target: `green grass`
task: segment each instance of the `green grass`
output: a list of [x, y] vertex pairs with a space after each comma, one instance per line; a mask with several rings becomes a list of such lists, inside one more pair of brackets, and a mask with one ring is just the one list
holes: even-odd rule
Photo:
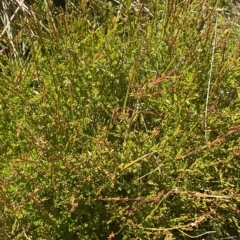
[[0, 38], [3, 50], [0, 56], [0, 133], [0, 177], [1, 181], [0, 196], [0, 239], [169, 239], [221, 239], [240, 236], [239, 213], [239, 153], [239, 99], [240, 60], [239, 41], [240, 32], [238, 16], [233, 5], [228, 5], [222, 1], [160, 1], [154, 0], [145, 5], [124, 1], [117, 7], [110, 3], [95, 1], [89, 6], [86, 1], [70, 2], [65, 13], [50, 4], [45, 5], [39, 0], [29, 7], [30, 15], [19, 10]]

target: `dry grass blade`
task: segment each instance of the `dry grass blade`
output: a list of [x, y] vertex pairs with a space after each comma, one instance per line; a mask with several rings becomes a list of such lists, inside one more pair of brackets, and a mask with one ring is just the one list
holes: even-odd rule
[[217, 39], [217, 35], [218, 17], [218, 13], [216, 13], [216, 20], [215, 24], [214, 35], [212, 47], [212, 54], [210, 67], [209, 76], [207, 91], [206, 103], [205, 110], [204, 124], [205, 132], [205, 136], [206, 146], [208, 143], [208, 118], [207, 120], [208, 113], [208, 109], [209, 97], [211, 85], [212, 75], [214, 59], [216, 43]]

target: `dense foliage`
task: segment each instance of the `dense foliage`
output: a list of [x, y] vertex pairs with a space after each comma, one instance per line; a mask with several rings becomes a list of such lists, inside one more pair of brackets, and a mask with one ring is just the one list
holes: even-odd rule
[[0, 239], [7, 239], [191, 239], [215, 239], [240, 238], [240, 199], [239, 195], [240, 179], [240, 147], [239, 143], [240, 131], [240, 95], [239, 91], [240, 71], [240, 34], [238, 6], [221, 1], [149, 1], [145, 4], [131, 1], [68, 1], [65, 9], [56, 7], [49, 1], [36, 1], [30, 5], [19, 5], [13, 0], [10, 12], [2, 11], [0, 74], [0, 169]]

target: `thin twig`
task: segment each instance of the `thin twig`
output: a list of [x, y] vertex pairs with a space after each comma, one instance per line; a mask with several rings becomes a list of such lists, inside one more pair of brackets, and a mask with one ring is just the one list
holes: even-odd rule
[[181, 192], [178, 192], [182, 194], [187, 194], [192, 195], [198, 197], [206, 198], [210, 198], [225, 199], [231, 199], [231, 196], [223, 195], [217, 195], [202, 193], [196, 192], [192, 192], [185, 191]]
[[237, 238], [237, 236], [230, 236], [228, 237], [227, 237], [219, 239], [220, 240], [224, 240]]
[[208, 144], [208, 133], [207, 128], [208, 108], [209, 98], [211, 83], [213, 67], [215, 51], [216, 44], [217, 32], [217, 24], [218, 18], [218, 14], [217, 12], [216, 19], [214, 34], [212, 53], [210, 69], [209, 76], [207, 91], [206, 103], [205, 112], [204, 124], [205, 128], [205, 136], [206, 144]]
[[28, 237], [24, 228], [23, 229], [23, 233], [25, 237], [27, 240], [31, 240], [32, 239]]
[[178, 230], [185, 235], [190, 238], [198, 238], [203, 236], [207, 234], [216, 233], [216, 231], [209, 231], [199, 235], [193, 236], [187, 234], [179, 229]]

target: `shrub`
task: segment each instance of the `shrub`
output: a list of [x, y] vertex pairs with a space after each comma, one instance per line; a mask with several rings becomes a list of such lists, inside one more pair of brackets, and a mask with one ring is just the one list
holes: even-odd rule
[[15, 21], [11, 21], [1, 36], [6, 52], [1, 54], [1, 73], [0, 106], [2, 113], [0, 117], [1, 139], [0, 158], [1, 168], [0, 235], [2, 239], [185, 239], [194, 238], [221, 239], [240, 236], [239, 215], [239, 87], [239, 29], [238, 16], [234, 13], [229, 17], [219, 1], [150, 1], [146, 4], [119, 1], [118, 7], [111, 3], [93, 1], [91, 7], [86, 1], [76, 2], [69, 1], [65, 13], [62, 8], [57, 10], [49, 3], [44, 5], [38, 0], [24, 11], [19, 9]]

